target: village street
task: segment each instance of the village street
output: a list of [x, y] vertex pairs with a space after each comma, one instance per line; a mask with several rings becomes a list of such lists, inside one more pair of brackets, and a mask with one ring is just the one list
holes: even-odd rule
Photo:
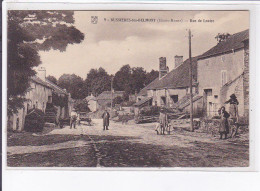
[[238, 138], [223, 140], [219, 140], [218, 136], [215, 137], [209, 134], [198, 132], [189, 132], [180, 128], [176, 129], [169, 135], [157, 135], [154, 129], [155, 124], [151, 123], [143, 124], [135, 124], [131, 121], [127, 124], [116, 123], [112, 121], [108, 131], [103, 131], [102, 123], [102, 119], [96, 119], [93, 126], [88, 126], [83, 124], [75, 129], [71, 129], [67, 126], [62, 129], [57, 128], [45, 130], [43, 133], [9, 133], [8, 138], [8, 145], [7, 149], [8, 153], [8, 166], [13, 167], [96, 167], [204, 167], [233, 166], [241, 167], [242, 166], [248, 166], [249, 150], [248, 134], [243, 134]]

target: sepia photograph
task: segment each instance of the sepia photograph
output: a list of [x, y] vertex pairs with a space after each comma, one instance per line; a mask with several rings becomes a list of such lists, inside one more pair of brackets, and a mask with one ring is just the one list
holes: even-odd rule
[[250, 110], [249, 87], [249, 57], [250, 10], [191, 10], [170, 11], [166, 10], [115, 11], [109, 10], [98, 11], [90, 10], [7, 10], [7, 120], [6, 135], [7, 168], [30, 167], [42, 168], [61, 167], [122, 168], [147, 168], [201, 167], [250, 167], [249, 154], [250, 132], [249, 117]]

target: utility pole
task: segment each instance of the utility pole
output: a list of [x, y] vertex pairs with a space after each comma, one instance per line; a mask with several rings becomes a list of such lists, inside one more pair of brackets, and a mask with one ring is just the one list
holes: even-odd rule
[[190, 28], [188, 32], [189, 34], [188, 33], [189, 41], [189, 56], [190, 68], [189, 72], [190, 70], [190, 129], [193, 133], [194, 130], [193, 125], [193, 100], [192, 89], [193, 81], [192, 77], [193, 79], [192, 74], [192, 63], [191, 48], [191, 40], [192, 34], [191, 36], [191, 31]]
[[111, 82], [111, 110], [112, 112], [113, 104], [113, 81], [114, 77], [112, 75]]

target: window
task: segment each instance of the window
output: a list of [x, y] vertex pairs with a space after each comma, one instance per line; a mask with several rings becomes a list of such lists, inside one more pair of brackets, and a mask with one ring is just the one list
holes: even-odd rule
[[178, 95], [172, 95], [170, 96], [173, 102], [173, 103], [177, 103], [178, 101]]
[[221, 56], [221, 61], [224, 62], [225, 62], [225, 56], [223, 56], [225, 55]]
[[204, 89], [204, 92], [206, 96], [212, 96], [212, 89]]
[[166, 105], [166, 97], [162, 96], [161, 99], [161, 101], [162, 105]]
[[227, 71], [226, 70], [222, 70], [221, 73], [221, 83], [223, 87], [227, 82]]

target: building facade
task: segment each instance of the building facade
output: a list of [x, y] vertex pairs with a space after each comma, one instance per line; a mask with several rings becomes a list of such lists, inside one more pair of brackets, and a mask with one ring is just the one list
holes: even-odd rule
[[[33, 76], [30, 80], [30, 86], [27, 91], [24, 97], [27, 101], [24, 102], [23, 108], [18, 111], [19, 112], [8, 117], [8, 130], [18, 131], [22, 131], [24, 129], [25, 117], [30, 109], [36, 108], [42, 111], [46, 115], [49, 106], [56, 108], [56, 112], [57, 113], [53, 114], [55, 119], [52, 121], [57, 121], [60, 117], [63, 118], [69, 117], [71, 110], [72, 110], [70, 94], [69, 94], [64, 90], [46, 79], [46, 72], [45, 68], [41, 67], [37, 69], [37, 75]], [[64, 107], [53, 104], [53, 97], [55, 96], [66, 97], [66, 103]]]
[[27, 113], [30, 109], [36, 108], [42, 110], [44, 113], [46, 108], [47, 103], [52, 101], [52, 89], [43, 81], [37, 76], [35, 76], [31, 78], [30, 83], [30, 88], [28, 88], [27, 92], [24, 97], [28, 100], [24, 102], [24, 104], [23, 108], [18, 110], [18, 113], [14, 114], [8, 118], [8, 129], [11, 130], [18, 131], [22, 131], [24, 128], [25, 117]]
[[[218, 109], [229, 99], [230, 95], [234, 93], [239, 101], [238, 110], [240, 116], [244, 116], [248, 111], [249, 103], [249, 64], [248, 60], [249, 52], [248, 44], [249, 34], [249, 29], [241, 32], [234, 34], [230, 36], [226, 39], [220, 42], [214, 47], [200, 56], [198, 59], [198, 82], [199, 86], [198, 91], [201, 96], [203, 96], [205, 105], [204, 104], [204, 108], [207, 112], [207, 116], [213, 116], [218, 115]], [[226, 107], [227, 111], [230, 107]]]
[[[137, 96], [137, 105], [145, 105], [144, 100], [152, 101], [152, 105], [162, 107], [172, 107], [176, 106], [179, 101], [183, 98], [190, 93], [190, 63], [188, 59], [183, 62], [183, 56], [175, 56], [175, 67], [172, 71], [165, 73], [165, 68], [168, 68], [166, 64], [166, 58], [163, 57], [159, 58], [159, 76], [152, 82], [140, 91]], [[197, 86], [197, 57], [192, 58], [193, 86], [193, 93], [196, 93], [198, 91]], [[139, 101], [142, 104], [138, 104]], [[146, 99], [151, 98], [153, 99]]]

